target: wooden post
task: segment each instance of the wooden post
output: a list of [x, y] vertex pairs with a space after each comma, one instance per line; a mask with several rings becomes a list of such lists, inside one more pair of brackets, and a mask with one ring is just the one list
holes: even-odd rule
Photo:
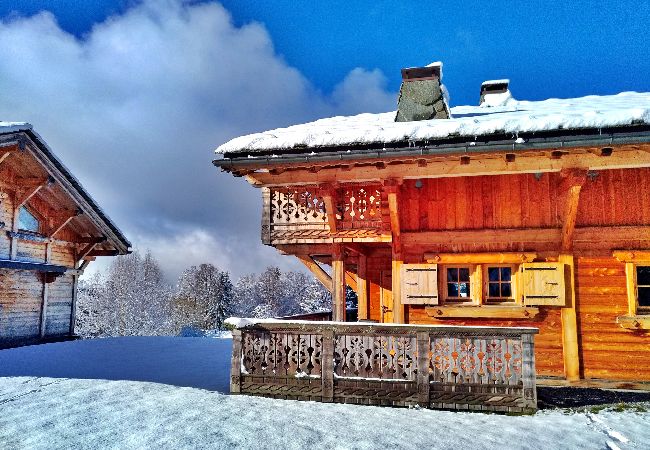
[[73, 277], [72, 303], [71, 305], [70, 324], [69, 333], [71, 336], [75, 334], [74, 333], [76, 317], [76, 313], [78, 293], [78, 282], [79, 276], [75, 274]]
[[334, 398], [334, 330], [324, 330], [322, 333], [322, 345], [321, 368], [322, 396], [322, 402], [333, 402]]
[[359, 255], [357, 269], [357, 286], [358, 308], [358, 320], [367, 320], [369, 317], [369, 284], [367, 274], [367, 255]]
[[342, 246], [339, 244], [333, 244], [332, 264], [333, 302], [333, 320], [343, 322], [346, 320], [346, 291], [345, 272], [343, 252]]
[[336, 211], [336, 194], [337, 190], [336, 185], [332, 184], [327, 186], [322, 189], [322, 196], [328, 223], [330, 230], [330, 234], [333, 234], [337, 232]]
[[241, 330], [235, 329], [232, 332], [232, 354], [231, 367], [230, 390], [230, 394], [237, 394], [241, 392], [241, 365], [242, 343], [242, 334]]
[[565, 272], [566, 276], [565, 284], [567, 287], [567, 292], [566, 296], [567, 302], [567, 306], [561, 310], [563, 354], [565, 378], [569, 381], [576, 381], [580, 379], [580, 364], [576, 310], [574, 260], [573, 255], [565, 254], [559, 255], [559, 262], [565, 264], [569, 270]]
[[261, 239], [263, 244], [267, 245], [271, 245], [271, 192], [270, 188], [266, 187], [262, 187], [262, 212], [261, 235]]
[[39, 332], [40, 338], [44, 338], [46, 333], [47, 309], [48, 308], [49, 286], [46, 273], [42, 273], [41, 277], [43, 282], [42, 297], [41, 310]]
[[422, 407], [429, 407], [430, 385], [429, 363], [430, 355], [430, 337], [428, 332], [418, 332], [416, 340], [417, 350], [417, 366], [418, 370], [417, 377], [418, 404]]
[[536, 379], [535, 366], [534, 339], [534, 335], [530, 333], [523, 333], [521, 337], [522, 341], [522, 375], [523, 395], [528, 407], [536, 409], [537, 405]]
[[400, 248], [398, 253], [394, 247], [393, 249], [392, 264], [392, 285], [393, 307], [393, 323], [405, 323], [404, 307], [403, 306], [401, 296], [401, 269], [403, 264], [403, 260]]

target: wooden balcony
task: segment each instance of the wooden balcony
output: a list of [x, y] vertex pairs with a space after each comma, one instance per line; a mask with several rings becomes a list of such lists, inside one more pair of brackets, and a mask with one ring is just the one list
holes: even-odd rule
[[390, 222], [387, 211], [385, 194], [380, 185], [351, 185], [344, 187], [335, 187], [321, 188], [315, 187], [263, 188], [263, 197], [262, 242], [269, 245], [308, 243], [365, 242], [391, 242]]
[[534, 335], [539, 331], [535, 328], [474, 327], [371, 324], [351, 323], [265, 320], [260, 322], [240, 326], [233, 331], [233, 352], [231, 374], [231, 393], [256, 395], [274, 398], [394, 406], [420, 405], [425, 408], [511, 412], [533, 412], [537, 407], [534, 349]]

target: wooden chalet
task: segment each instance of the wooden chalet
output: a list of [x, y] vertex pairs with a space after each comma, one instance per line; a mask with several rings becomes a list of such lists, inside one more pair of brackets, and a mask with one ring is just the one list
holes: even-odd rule
[[75, 314], [78, 278], [94, 257], [127, 254], [130, 250], [130, 243], [83, 188], [29, 124], [0, 122], [0, 348], [39, 342], [71, 338], [74, 334]]
[[[638, 386], [650, 381], [650, 94], [635, 93], [533, 102], [514, 100], [506, 79], [482, 84], [479, 106], [448, 107], [439, 64], [426, 67], [403, 70], [398, 112], [333, 118], [238, 138], [221, 146], [214, 164], [262, 190], [262, 242], [299, 259], [334, 294], [333, 320], [345, 321], [345, 284], [358, 293], [359, 321], [397, 324], [508, 327], [539, 328], [535, 341], [536, 375], [560, 380], [606, 380]], [[331, 277], [323, 268], [331, 265]]]

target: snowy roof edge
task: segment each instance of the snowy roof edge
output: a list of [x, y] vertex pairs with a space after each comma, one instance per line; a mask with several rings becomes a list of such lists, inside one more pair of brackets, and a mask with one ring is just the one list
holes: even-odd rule
[[519, 134], [560, 131], [568, 133], [572, 130], [595, 130], [636, 125], [650, 125], [650, 93], [624, 92], [615, 95], [533, 101], [513, 101], [503, 106], [490, 107], [468, 106], [458, 106], [451, 109], [452, 118], [444, 120], [428, 120], [413, 122], [394, 122], [394, 112], [343, 117], [339, 116], [317, 120], [313, 122], [237, 137], [219, 146], [214, 152], [227, 158], [232, 154], [236, 156], [246, 153], [253, 157], [257, 154], [280, 153], [307, 153], [311, 150], [324, 148], [339, 149], [358, 146], [371, 147], [378, 150], [395, 143], [408, 142], [431, 142], [463, 138], [469, 143], [481, 137], [499, 134], [510, 134], [516, 139]]

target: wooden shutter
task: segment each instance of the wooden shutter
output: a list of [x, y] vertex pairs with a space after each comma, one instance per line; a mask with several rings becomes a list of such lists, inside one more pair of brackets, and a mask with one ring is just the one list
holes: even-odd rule
[[403, 264], [401, 268], [401, 295], [403, 304], [417, 304], [438, 305], [438, 295], [437, 264]]
[[523, 287], [523, 301], [525, 306], [542, 305], [565, 306], [565, 288], [564, 263], [522, 263]]

